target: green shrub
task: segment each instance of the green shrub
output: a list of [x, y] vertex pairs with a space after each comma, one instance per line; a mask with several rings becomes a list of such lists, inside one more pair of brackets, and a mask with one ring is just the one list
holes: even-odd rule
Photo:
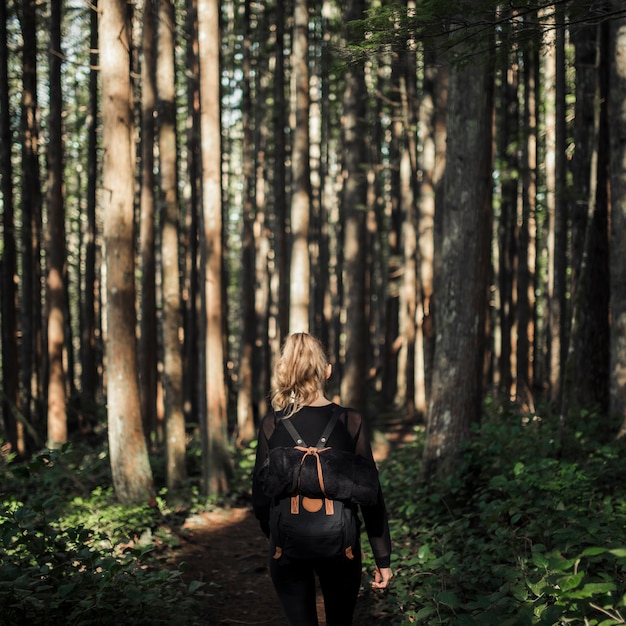
[[159, 566], [153, 554], [154, 544], [149, 540], [140, 541], [141, 536], [150, 539], [154, 528], [162, 521], [162, 513], [150, 507], [124, 508], [115, 502], [111, 490], [97, 487], [88, 495], [77, 495], [70, 450], [37, 455], [28, 463], [10, 465], [0, 503], [0, 624], [7, 626], [61, 624], [70, 626], [126, 623], [136, 625], [194, 624], [198, 605], [194, 595], [200, 583], [184, 584], [180, 571], [171, 571]]
[[505, 408], [487, 417], [466, 445], [463, 468], [445, 483], [425, 486], [420, 483], [421, 440], [398, 450], [381, 465], [381, 477], [390, 514], [395, 556], [394, 565], [395, 575], [388, 593], [373, 600], [375, 610], [388, 616], [388, 624], [444, 624], [485, 626], [566, 625], [604, 626], [626, 623], [626, 541], [623, 536], [626, 523], [623, 478], [626, 465], [620, 442], [607, 442], [600, 426], [594, 432], [590, 419], [601, 425], [606, 418], [584, 416], [584, 428], [573, 427], [565, 446], [556, 444], [556, 430], [547, 423], [519, 418]]

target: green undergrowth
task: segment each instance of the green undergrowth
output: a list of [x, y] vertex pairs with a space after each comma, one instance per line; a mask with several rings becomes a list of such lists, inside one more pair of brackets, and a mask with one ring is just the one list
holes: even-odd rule
[[[381, 465], [381, 479], [389, 512], [394, 548], [394, 577], [389, 591], [366, 595], [367, 610], [381, 625], [528, 626], [606, 626], [626, 623], [626, 466], [625, 443], [606, 435], [616, 430], [605, 416], [581, 413], [561, 437], [556, 419], [517, 415], [510, 407], [491, 405], [464, 448], [464, 461], [457, 473], [445, 482], [423, 485], [420, 472], [424, 432], [416, 427], [414, 442], [395, 449]], [[254, 444], [236, 452], [231, 492], [217, 503], [200, 497], [195, 477], [174, 498], [162, 491], [153, 506], [123, 507], [114, 499], [106, 450], [75, 445], [38, 454], [26, 463], [0, 459], [0, 626], [101, 624], [176, 625], [207, 623], [199, 611], [206, 591], [198, 581], [184, 582], [185, 563], [173, 571], [167, 548], [176, 546], [186, 517], [216, 505], [249, 505], [250, 482], [255, 450]], [[373, 572], [373, 562], [364, 538], [366, 576]]]
[[481, 426], [476, 427], [464, 451], [464, 463], [456, 475], [444, 483], [423, 485], [419, 477], [424, 433], [418, 432], [417, 442], [398, 449], [381, 465], [381, 478], [389, 511], [395, 552], [393, 564], [395, 575], [388, 593], [369, 596], [370, 608], [386, 624], [400, 625], [411, 624], [474, 626], [576, 625], [603, 626], [626, 623], [626, 500], [624, 442], [607, 439], [606, 432], [615, 432], [606, 416], [581, 414], [571, 431], [558, 438], [558, 424], [551, 424], [549, 419], [527, 419], [501, 407], [491, 407]]
[[169, 509], [161, 497], [153, 506], [124, 507], [117, 502], [111, 487], [106, 453], [66, 447], [62, 450], [39, 453], [26, 463], [7, 462], [1, 467], [0, 508], [0, 626], [63, 624], [67, 626], [82, 625], [181, 625], [198, 623], [200, 582], [183, 583], [184, 562], [176, 570], [164, 563], [167, 545], [176, 544], [177, 511]]

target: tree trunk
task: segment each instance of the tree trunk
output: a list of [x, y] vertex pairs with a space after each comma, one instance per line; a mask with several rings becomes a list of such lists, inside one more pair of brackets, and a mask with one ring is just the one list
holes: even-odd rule
[[309, 21], [307, 0], [294, 0], [294, 11], [293, 58], [292, 58], [295, 107], [295, 124], [293, 128], [292, 167], [291, 236], [289, 332], [309, 331], [310, 282], [309, 234], [310, 222], [310, 178], [309, 155], [309, 106], [308, 29]]
[[240, 445], [245, 445], [254, 438], [255, 430], [253, 411], [253, 357], [255, 342], [256, 321], [255, 314], [255, 233], [254, 229], [255, 215], [255, 183], [253, 151], [252, 118], [253, 111], [250, 87], [253, 79], [251, 69], [250, 3], [246, 3], [244, 8], [243, 25], [243, 62], [242, 113], [243, 135], [242, 143], [243, 175], [243, 214], [242, 239], [241, 300], [241, 337], [237, 399], [237, 440]]
[[174, 35], [175, 27], [173, 0], [159, 0], [158, 7], [157, 89], [159, 138], [159, 165], [162, 212], [161, 222], [163, 319], [162, 323], [163, 343], [163, 383], [168, 489], [173, 490], [179, 486], [186, 477], [185, 452], [186, 448], [183, 398], [182, 346], [181, 342], [182, 316], [180, 293], [180, 281], [178, 197], [178, 170], [176, 119], [175, 48]]
[[[602, 79], [600, 45], [599, 35], [595, 47], [595, 57], [592, 65], [595, 69], [591, 105], [591, 136], [588, 142], [591, 153], [587, 161], [587, 171], [578, 174], [586, 174], [588, 197], [584, 237], [576, 249], [582, 251], [576, 273], [577, 279], [572, 285], [570, 333], [567, 358], [563, 368], [563, 388], [562, 392], [560, 421], [561, 443], [565, 442], [563, 435], [570, 427], [569, 408], [578, 408], [575, 402], [580, 396], [580, 391], [574, 386], [582, 379], [608, 373], [608, 368], [602, 366], [602, 355], [608, 356], [608, 351], [599, 346], [597, 357], [587, 351], [590, 361], [583, 364], [583, 372], [577, 372], [578, 359], [577, 355], [584, 347], [588, 348], [590, 341], [584, 341], [583, 329], [592, 324], [601, 332], [603, 324], [600, 320], [604, 319], [608, 321], [608, 300], [603, 294], [609, 295], [608, 282], [597, 273], [598, 261], [593, 261], [594, 256], [599, 259], [607, 259], [603, 252], [608, 246], [608, 238], [601, 235], [603, 229], [607, 234], [606, 203], [598, 204], [598, 200], [607, 198], [598, 190], [598, 182], [604, 181], [601, 168], [607, 164], [599, 159], [600, 150], [604, 147], [599, 140], [604, 130], [604, 103], [606, 96]], [[594, 324], [590, 315], [585, 313], [586, 308], [598, 313], [598, 321]], [[599, 366], [598, 371], [589, 367], [594, 361]], [[588, 296], [598, 296], [598, 303], [589, 300]], [[599, 304], [607, 305], [604, 310], [595, 308]], [[598, 280], [595, 287], [590, 284], [591, 280]], [[598, 36], [601, 27], [596, 25]], [[601, 389], [602, 380], [597, 380]], [[604, 334], [604, 338], [608, 340], [608, 334]]]
[[[505, 399], [512, 397], [516, 338], [516, 301], [513, 296], [514, 288], [514, 275], [517, 264], [516, 234], [517, 226], [518, 187], [519, 166], [516, 147], [519, 135], [518, 106], [518, 72], [509, 55], [503, 55], [501, 69], [501, 104], [498, 121], [499, 138], [498, 145], [498, 159], [502, 163], [500, 215], [497, 224], [498, 259], [494, 264], [497, 277], [498, 311], [497, 325], [499, 341], [495, 343], [494, 349], [497, 356], [493, 373], [494, 379], [494, 386], [502, 392]], [[511, 49], [510, 39], [515, 36], [510, 27], [502, 33], [504, 48]]]
[[419, 188], [418, 183], [418, 151], [415, 134], [411, 129], [418, 127], [419, 113], [417, 106], [417, 98], [416, 71], [414, 55], [404, 52], [402, 65], [401, 94], [404, 144], [401, 166], [401, 182], [403, 211], [405, 218], [403, 229], [403, 245], [405, 261], [405, 269], [403, 290], [404, 294], [405, 326], [407, 361], [406, 374], [407, 386], [406, 401], [408, 418], [415, 418], [418, 413], [425, 416], [425, 403], [423, 369], [423, 335], [419, 331], [418, 318], [422, 317], [422, 296], [423, 290], [420, 283], [420, 225], [418, 207]]
[[156, 288], [155, 230], [155, 160], [154, 156], [156, 95], [155, 33], [154, 0], [145, 0], [143, 7], [142, 55], [141, 128], [141, 176], [139, 252], [141, 266], [140, 305], [141, 316], [138, 347], [140, 392], [144, 429], [149, 439], [152, 434], [158, 441], [162, 440], [163, 434], [157, 416], [158, 356], [157, 343]]
[[[610, 104], [611, 134], [611, 200], [610, 253], [609, 262], [611, 290], [610, 305], [611, 332], [610, 377], [610, 413], [622, 421], [619, 437], [626, 435], [626, 384], [624, 374], [626, 370], [626, 256], [624, 252], [626, 248], [626, 110], [623, 105], [626, 100], [626, 18], [622, 17], [611, 22], [613, 48], [611, 52]], [[618, 0], [614, 0], [613, 4], [617, 12], [622, 9], [622, 3]]]
[[89, 110], [87, 125], [88, 144], [87, 149], [87, 178], [86, 225], [83, 235], [85, 255], [84, 291], [81, 315], [82, 319], [81, 354], [81, 385], [83, 414], [89, 413], [88, 421], [94, 426], [98, 386], [98, 364], [96, 346], [96, 332], [97, 328], [96, 317], [97, 295], [96, 262], [96, 199], [98, 159], [97, 140], [99, 96], [98, 89], [97, 51], [98, 47], [98, 13], [96, 0], [90, 11], [90, 41]]
[[3, 247], [0, 259], [1, 293], [1, 310], [2, 380], [3, 390], [1, 399], [2, 413], [7, 439], [13, 451], [24, 455], [23, 427], [18, 424], [19, 396], [17, 326], [17, 291], [16, 287], [17, 265], [14, 217], [11, 121], [8, 75], [7, 12], [6, 0], [0, 0], [0, 196], [2, 200], [2, 210]]
[[454, 66], [450, 71], [448, 121], [448, 144], [444, 185], [442, 256], [445, 260], [438, 281], [436, 320], [437, 341], [435, 351], [432, 391], [424, 455], [423, 474], [426, 479], [448, 477], [458, 466], [461, 443], [469, 436], [470, 424], [479, 420], [481, 411], [486, 308], [490, 275], [491, 207], [491, 131], [493, 87], [490, 53], [468, 49], [472, 41], [459, 46], [461, 52], [472, 52], [473, 63]]
[[[366, 169], [364, 159], [367, 152], [364, 140], [366, 133], [365, 129], [367, 94], [362, 65], [354, 63], [346, 70], [343, 103], [343, 167], [345, 176], [342, 206], [344, 216], [343, 269], [344, 306], [346, 322], [343, 329], [345, 338], [344, 350], [345, 358], [341, 383], [341, 396], [343, 403], [358, 410], [364, 410], [366, 405], [366, 384], [369, 338], [367, 318], [366, 285], [366, 213], [367, 191]], [[363, 18], [365, 6], [363, 0], [351, 0], [346, 9], [346, 19], [349, 42], [352, 38], [350, 22]]]
[[135, 270], [133, 206], [134, 192], [133, 102], [130, 75], [130, 56], [131, 50], [130, 27], [125, 0], [102, 0], [99, 32], [102, 99], [103, 197], [104, 235], [104, 259], [106, 270], [106, 308], [107, 330], [106, 342], [108, 430], [109, 448], [113, 483], [117, 497], [124, 504], [141, 504], [152, 500], [154, 493], [153, 481], [142, 424], [137, 367], [137, 355], [135, 301]]
[[[566, 195], [567, 191], [566, 171], [567, 167], [566, 87], [565, 70], [565, 29], [561, 26], [556, 29], [556, 56], [555, 115], [556, 119], [555, 132], [556, 151], [555, 158], [555, 229], [554, 252], [554, 289], [550, 317], [550, 323], [552, 335], [551, 394], [553, 400], [560, 403], [563, 383], [563, 367], [566, 361], [569, 329], [567, 306], [567, 288], [566, 284], [567, 264], [568, 215]], [[561, 5], [557, 10], [557, 24], [564, 24], [564, 10]]]
[[206, 329], [205, 357], [207, 414], [203, 426], [203, 487], [206, 494], [216, 494], [225, 492], [228, 485], [227, 479], [228, 453], [225, 375], [224, 371], [222, 285], [222, 237], [220, 109], [219, 34], [219, 2], [215, 0], [199, 0], [198, 5], [198, 18], [199, 53], [201, 60], [200, 75], [201, 142], [203, 174], [203, 208], [202, 259], [204, 278], [204, 306]]
[[193, 0], [187, 0], [187, 27], [187, 104], [188, 109], [187, 138], [187, 156], [186, 165], [189, 184], [185, 198], [185, 239], [182, 245], [185, 251], [184, 294], [185, 317], [184, 340], [184, 371], [195, 373], [184, 377], [184, 400], [187, 418], [193, 416], [194, 421], [199, 414], [199, 388], [204, 385], [200, 367], [201, 360], [198, 348], [199, 342], [198, 332], [199, 270], [199, 212], [201, 194], [200, 119], [198, 96], [199, 90], [199, 69], [197, 19], [197, 3]]
[[[21, 454], [43, 444], [41, 405], [38, 401], [42, 396], [41, 368], [42, 342], [41, 313], [41, 233], [42, 195], [40, 183], [37, 81], [37, 31], [36, 8], [34, 0], [25, 0], [22, 4], [22, 36], [24, 44], [22, 48], [22, 183], [21, 187], [22, 215], [22, 249], [21, 306], [24, 313], [21, 317], [21, 364], [22, 397], [20, 407], [28, 431], [21, 434], [19, 424], [17, 450]], [[11, 144], [2, 140], [2, 145], [7, 147]], [[8, 89], [1, 92], [8, 94]]]
[[442, 212], [441, 201], [442, 177], [445, 168], [446, 148], [447, 72], [445, 64], [441, 63], [441, 54], [436, 47], [424, 49], [424, 92], [421, 99], [419, 116], [422, 139], [422, 148], [420, 156], [420, 169], [422, 176], [418, 199], [419, 209], [418, 243], [419, 247], [421, 297], [417, 332], [422, 344], [422, 349], [418, 351], [418, 375], [423, 376], [423, 390], [417, 394], [423, 394], [423, 404], [417, 403], [426, 418], [430, 399], [435, 338], [434, 331], [434, 297], [436, 293], [434, 283], [435, 276], [436, 254], [440, 256], [441, 246], [435, 241], [439, 239]]
[[[385, 300], [382, 386], [384, 391], [383, 402], [403, 408], [406, 400], [406, 337], [401, 334], [405, 328], [403, 311], [401, 310], [402, 294], [402, 282], [405, 270], [402, 249], [402, 233], [404, 220], [400, 172], [404, 139], [401, 108], [401, 88], [403, 61], [403, 53], [399, 50], [394, 56], [391, 63], [391, 75], [388, 83], [382, 83], [384, 73], [379, 71], [378, 82], [378, 89], [382, 94], [387, 90], [390, 94], [391, 135], [389, 145], [389, 196], [388, 205], [379, 211], [378, 230], [386, 233], [385, 250]], [[377, 122], [375, 144], [380, 145], [384, 131], [380, 128], [383, 111], [377, 110], [376, 115]], [[388, 212], [387, 225], [383, 211]], [[378, 101], [376, 105], [380, 108], [382, 102]]]
[[517, 305], [516, 399], [524, 409], [534, 411], [533, 386], [535, 335], [534, 313], [535, 309], [536, 223], [536, 209], [537, 187], [536, 175], [537, 127], [537, 88], [536, 77], [538, 53], [535, 46], [529, 45], [524, 51], [524, 83], [523, 126], [525, 138], [522, 145], [522, 204], [518, 240]]
[[55, 449], [67, 441], [67, 417], [66, 374], [64, 362], [65, 335], [66, 285], [65, 237], [63, 185], [63, 151], [61, 65], [61, 30], [62, 0], [52, 0], [50, 22], [50, 95], [48, 159], [48, 188], [47, 193], [48, 215], [47, 324], [49, 370], [48, 387], [48, 447]]
[[[561, 390], [561, 364], [565, 362], [564, 358], [566, 345], [564, 340], [565, 312], [566, 210], [564, 199], [564, 125], [565, 121], [564, 100], [564, 39], [563, 30], [560, 26], [549, 32], [550, 39], [547, 43], [544, 82], [545, 101], [546, 201], [548, 216], [547, 248], [548, 260], [547, 307], [548, 311], [545, 350], [550, 400], [558, 407]], [[550, 22], [556, 23], [560, 18], [552, 15]]]
[[276, 36], [273, 82], [274, 88], [274, 115], [273, 126], [275, 146], [274, 151], [275, 172], [273, 189], [274, 197], [274, 218], [275, 256], [276, 260], [274, 270], [277, 276], [273, 282], [270, 333], [270, 354], [278, 354], [283, 337], [289, 331], [289, 286], [289, 250], [287, 232], [286, 172], [287, 150], [285, 132], [287, 124], [287, 106], [285, 94], [285, 64], [284, 51], [285, 11], [284, 0], [276, 0], [275, 16], [276, 20], [274, 25]]
[[[574, 359], [572, 377], [569, 381], [572, 400], [575, 406], [588, 408], [597, 407], [604, 413], [608, 412], [610, 343], [608, 310], [610, 290], [608, 261], [609, 257], [608, 224], [608, 124], [607, 115], [608, 85], [608, 44], [610, 37], [606, 25], [574, 28], [572, 36], [576, 51], [576, 112], [574, 118], [574, 134], [575, 146], [572, 175], [577, 201], [571, 203], [572, 225], [572, 250], [585, 250], [585, 233], [588, 228], [590, 238], [584, 287], [577, 286], [582, 279], [582, 267], [572, 267], [572, 294], [580, 293], [580, 303], [573, 298], [574, 306], [578, 306], [579, 322], [578, 337], [571, 336], [570, 341], [576, 343], [575, 348], [569, 347]], [[595, 205], [592, 212], [592, 224], [587, 223], [590, 202]], [[596, 166], [590, 164], [596, 154]], [[596, 129], [595, 121], [596, 108], [598, 117]]]

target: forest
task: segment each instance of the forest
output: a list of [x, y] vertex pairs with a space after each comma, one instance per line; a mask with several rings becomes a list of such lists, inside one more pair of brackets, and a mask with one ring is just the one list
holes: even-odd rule
[[0, 624], [117, 624], [122, 614], [132, 624], [242, 623], [235, 614], [218, 622], [213, 602], [230, 594], [205, 572], [173, 567], [185, 521], [206, 512], [250, 508], [250, 477], [259, 420], [268, 412], [271, 368], [287, 333], [307, 330], [322, 339], [333, 365], [328, 397], [362, 411], [370, 424], [392, 526], [395, 578], [386, 595], [364, 593], [360, 624], [599, 625], [626, 624], [626, 497], [622, 477], [626, 466], [626, 8], [622, 0], [318, 0], [49, 0], [0, 0]]

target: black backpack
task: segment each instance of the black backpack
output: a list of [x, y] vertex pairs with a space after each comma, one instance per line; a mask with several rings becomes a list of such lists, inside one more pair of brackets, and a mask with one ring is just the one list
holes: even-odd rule
[[[358, 538], [359, 531], [358, 518], [353, 504], [346, 501], [332, 499], [324, 495], [302, 493], [299, 489], [290, 496], [275, 499], [270, 511], [270, 533], [275, 559], [285, 558], [289, 560], [331, 558], [342, 555], [352, 560], [355, 556], [355, 551], [359, 549]], [[312, 448], [308, 447], [289, 419], [283, 419], [283, 423], [295, 442], [295, 447], [306, 452], [300, 454], [300, 467], [314, 462], [319, 472], [321, 491], [324, 492], [324, 481], [318, 454], [328, 449], [325, 445], [338, 420], [338, 415], [334, 412], [316, 446]]]

